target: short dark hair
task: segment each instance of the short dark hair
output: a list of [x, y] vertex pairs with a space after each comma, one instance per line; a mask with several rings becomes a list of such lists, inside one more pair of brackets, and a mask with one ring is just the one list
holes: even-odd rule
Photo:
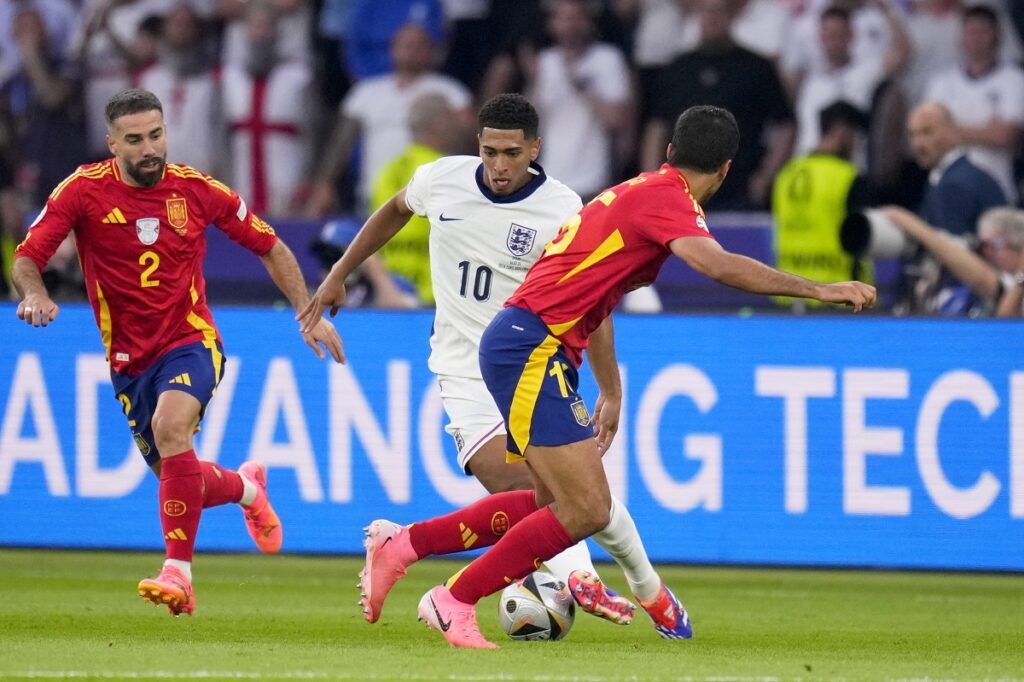
[[821, 14], [820, 19], [822, 23], [827, 19], [832, 18], [841, 20], [851, 24], [852, 18], [851, 13], [846, 8], [836, 5], [831, 5], [824, 10]]
[[819, 128], [822, 135], [829, 133], [836, 127], [840, 125], [845, 125], [856, 130], [867, 130], [869, 123], [867, 115], [860, 109], [847, 101], [838, 100], [822, 109], [819, 113]]
[[162, 104], [155, 94], [146, 90], [137, 88], [122, 91], [112, 97], [108, 102], [105, 108], [105, 118], [108, 126], [113, 125], [114, 121], [123, 116], [156, 110], [163, 114]]
[[962, 14], [963, 20], [974, 19], [981, 19], [986, 20], [994, 27], [998, 28], [999, 22], [997, 14], [989, 7], [985, 5], [972, 5], [964, 8]]
[[675, 124], [672, 139], [673, 150], [668, 163], [678, 168], [688, 168], [704, 173], [712, 173], [718, 170], [723, 163], [734, 158], [739, 145], [739, 129], [733, 114], [724, 108], [706, 105], [690, 107], [679, 116]]
[[538, 136], [539, 117], [535, 108], [526, 98], [519, 94], [513, 93], [504, 93], [496, 96], [487, 101], [481, 108], [478, 117], [478, 133], [482, 132], [484, 128], [490, 128], [502, 130], [522, 130], [526, 139], [534, 139]]

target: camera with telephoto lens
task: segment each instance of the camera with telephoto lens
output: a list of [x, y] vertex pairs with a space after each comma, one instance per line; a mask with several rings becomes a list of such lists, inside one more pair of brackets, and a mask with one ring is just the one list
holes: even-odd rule
[[876, 209], [867, 209], [848, 214], [840, 228], [840, 241], [842, 248], [855, 258], [869, 257], [875, 259], [893, 259], [911, 256], [916, 251], [916, 244], [905, 235], [883, 211]]

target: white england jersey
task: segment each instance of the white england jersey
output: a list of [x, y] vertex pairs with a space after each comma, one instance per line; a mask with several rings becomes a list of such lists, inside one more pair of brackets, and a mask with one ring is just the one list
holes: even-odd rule
[[541, 168], [534, 163], [530, 169], [536, 174], [525, 187], [508, 196], [495, 196], [483, 182], [483, 162], [476, 156], [452, 156], [419, 167], [406, 188], [406, 200], [410, 209], [430, 222], [429, 249], [432, 281], [436, 304], [429, 369], [439, 375], [480, 378], [478, 351], [481, 334], [525, 277], [526, 273], [564, 222], [582, 207], [579, 196], [560, 182], [546, 176]]

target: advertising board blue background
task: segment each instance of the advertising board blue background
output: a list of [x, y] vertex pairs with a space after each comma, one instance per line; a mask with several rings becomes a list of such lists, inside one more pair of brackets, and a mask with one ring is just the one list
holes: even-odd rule
[[[659, 562], [735, 563], [1024, 570], [1024, 323], [999, 321], [901, 320], [850, 315], [805, 317], [673, 315], [651, 317], [617, 316], [616, 343], [625, 383], [621, 431], [604, 461], [614, 493], [630, 507], [652, 559]], [[215, 313], [230, 364], [196, 439], [199, 455], [233, 468], [249, 457], [268, 463], [272, 499], [285, 525], [285, 552], [360, 554], [363, 525], [379, 516], [407, 523], [449, 510], [478, 497], [483, 489], [458, 471], [433, 377], [426, 367], [431, 314], [345, 310], [337, 320], [348, 358], [346, 367], [319, 361], [302, 342], [289, 310], [217, 309]], [[90, 308], [66, 305], [54, 326], [38, 330], [16, 323], [13, 306], [2, 305], [0, 383], [0, 545], [159, 549], [162, 545], [156, 506], [156, 479], [144, 468], [112, 390]], [[250, 550], [239, 510], [228, 507], [204, 512], [199, 550]], [[584, 370], [583, 392], [592, 407], [597, 388]]]

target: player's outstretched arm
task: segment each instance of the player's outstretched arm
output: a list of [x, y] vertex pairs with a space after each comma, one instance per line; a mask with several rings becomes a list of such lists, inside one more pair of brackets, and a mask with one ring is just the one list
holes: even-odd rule
[[[260, 258], [274, 282], [296, 310], [300, 310], [308, 302], [309, 295], [301, 270], [293, 254], [284, 242], [279, 239], [269, 251]], [[302, 330], [303, 339], [321, 359], [325, 359], [324, 347], [336, 362], [344, 363], [344, 356], [341, 339], [334, 327], [328, 320], [321, 319], [308, 330]]]
[[830, 284], [815, 282], [792, 274], [777, 270], [748, 257], [726, 251], [717, 241], [703, 237], [684, 237], [673, 240], [669, 245], [674, 254], [700, 273], [722, 283], [751, 293], [809, 298], [825, 302], [849, 305], [857, 311], [874, 305], [876, 298], [875, 287], [859, 282], [845, 282]]
[[929, 225], [918, 216], [901, 207], [892, 206], [881, 209], [900, 230], [927, 250], [958, 279], [965, 284], [978, 296], [989, 301], [994, 301], [1001, 291], [999, 276], [995, 269], [954, 237]]
[[16, 314], [18, 318], [35, 327], [46, 326], [57, 318], [59, 311], [59, 307], [49, 296], [39, 270], [34, 261], [26, 257], [15, 258], [12, 270], [12, 280], [16, 289], [22, 298], [18, 305]]
[[405, 201], [405, 189], [402, 189], [380, 207], [369, 217], [342, 256], [334, 265], [309, 302], [300, 308], [296, 318], [303, 333], [315, 326], [329, 308], [333, 318], [344, 304], [346, 294], [344, 283], [352, 272], [391, 239], [406, 224], [413, 214]]
[[595, 437], [599, 449], [603, 454], [610, 446], [618, 429], [621, 407], [621, 381], [614, 346], [614, 335], [612, 319], [609, 315], [590, 336], [587, 357], [592, 372], [598, 385], [599, 393], [591, 422], [595, 427]]

